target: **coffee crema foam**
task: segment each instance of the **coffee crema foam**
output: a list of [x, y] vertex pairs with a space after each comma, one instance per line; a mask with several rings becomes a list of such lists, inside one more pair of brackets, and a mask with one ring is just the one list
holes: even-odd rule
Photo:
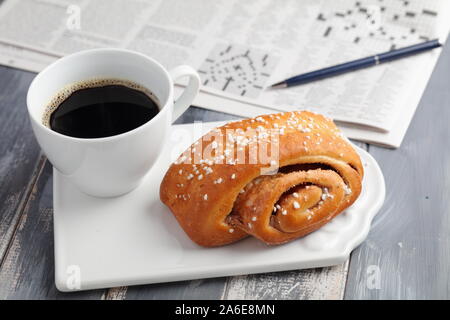
[[148, 96], [157, 104], [160, 110], [160, 101], [150, 90], [143, 86], [134, 82], [133, 81], [115, 78], [94, 78], [92, 79], [84, 80], [80, 81], [67, 85], [58, 91], [58, 92], [49, 102], [46, 107], [42, 118], [42, 122], [44, 126], [50, 128], [50, 122], [51, 116], [56, 109], [72, 94], [77, 91], [84, 89], [94, 88], [107, 86], [114, 85], [119, 85], [127, 87], [144, 93]]

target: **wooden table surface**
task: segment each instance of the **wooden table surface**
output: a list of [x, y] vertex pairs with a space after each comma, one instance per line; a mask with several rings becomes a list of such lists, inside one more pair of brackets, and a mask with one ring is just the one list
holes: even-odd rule
[[[446, 45], [425, 92], [401, 148], [392, 150], [360, 144], [374, 156], [384, 172], [387, 190], [385, 204], [375, 218], [368, 239], [355, 250], [344, 264], [332, 267], [264, 274], [116, 288], [75, 293], [61, 293], [55, 289], [52, 216], [52, 173], [51, 166], [41, 152], [33, 136], [27, 115], [25, 98], [28, 87], [35, 74], [0, 66], [0, 299], [238, 299], [450, 299], [450, 46]], [[188, 123], [196, 120], [209, 121], [237, 119], [233, 116], [192, 107], [177, 122]]]

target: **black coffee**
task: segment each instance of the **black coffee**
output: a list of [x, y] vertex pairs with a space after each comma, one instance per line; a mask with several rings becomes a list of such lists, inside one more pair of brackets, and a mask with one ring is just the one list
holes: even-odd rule
[[158, 114], [159, 107], [151, 93], [146, 89], [128, 81], [107, 79], [103, 80], [94, 80], [87, 82], [78, 83], [68, 87], [57, 96], [50, 105], [47, 113], [44, 117], [44, 123], [56, 132], [72, 137], [83, 138], [102, 138], [116, 135], [130, 131], [146, 123]]

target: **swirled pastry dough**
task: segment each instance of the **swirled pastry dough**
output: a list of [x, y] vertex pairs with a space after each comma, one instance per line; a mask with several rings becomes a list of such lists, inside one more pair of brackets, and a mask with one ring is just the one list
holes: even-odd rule
[[363, 169], [359, 156], [332, 121], [320, 115], [305, 111], [299, 111], [261, 116], [256, 118], [233, 122], [213, 130], [197, 141], [173, 163], [165, 175], [160, 188], [160, 198], [170, 209], [188, 236], [197, 244], [208, 247], [229, 244], [251, 235], [269, 244], [281, 244], [306, 235], [318, 229], [344, 210], [356, 200], [361, 192]]

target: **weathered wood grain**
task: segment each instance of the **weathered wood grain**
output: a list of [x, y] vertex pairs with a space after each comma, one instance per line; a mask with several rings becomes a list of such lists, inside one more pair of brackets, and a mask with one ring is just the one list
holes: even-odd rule
[[4, 260], [0, 269], [0, 299], [73, 299], [80, 298], [99, 299], [104, 296], [106, 290], [99, 290], [76, 293], [62, 293], [57, 290], [54, 283], [54, 262], [53, 239], [52, 179], [52, 166], [46, 161], [37, 181], [33, 188], [27, 203], [22, 213], [17, 229], [11, 242]]
[[34, 74], [0, 66], [0, 182], [0, 264], [6, 251], [18, 221], [20, 213], [28, 196], [31, 184], [35, 179], [35, 173], [40, 156], [40, 149], [36, 144], [29, 123], [25, 100], [26, 92]]
[[[57, 294], [54, 282], [52, 215], [52, 202], [51, 187], [43, 190], [51, 180], [48, 174], [51, 168], [47, 167], [47, 175], [41, 175], [45, 161], [36, 142], [29, 124], [28, 115], [26, 107], [26, 91], [35, 74], [0, 66], [0, 200], [2, 204], [0, 211], [0, 299], [9, 298], [55, 298], [62, 295]], [[41, 205], [36, 204], [42, 199]]]
[[387, 194], [384, 206], [375, 218], [368, 239], [352, 254], [345, 299], [450, 299], [450, 124], [450, 45], [447, 43], [436, 67], [403, 143], [400, 149], [394, 151], [371, 146], [370, 152], [380, 164], [386, 180]]
[[201, 279], [197, 280], [166, 283], [138, 286], [116, 288], [110, 289], [105, 299], [137, 299], [160, 300], [174, 299], [175, 300], [190, 300], [203, 299], [207, 300], [214, 299], [220, 299], [224, 287], [226, 282], [226, 278], [215, 278], [211, 279]]
[[345, 286], [345, 281], [347, 273], [348, 262], [337, 266], [304, 270], [262, 274], [258, 275], [250, 275], [230, 278], [222, 295], [222, 299], [235, 299], [258, 300], [276, 299], [283, 300], [318, 300], [322, 299], [335, 300], [339, 300], [343, 298]]

